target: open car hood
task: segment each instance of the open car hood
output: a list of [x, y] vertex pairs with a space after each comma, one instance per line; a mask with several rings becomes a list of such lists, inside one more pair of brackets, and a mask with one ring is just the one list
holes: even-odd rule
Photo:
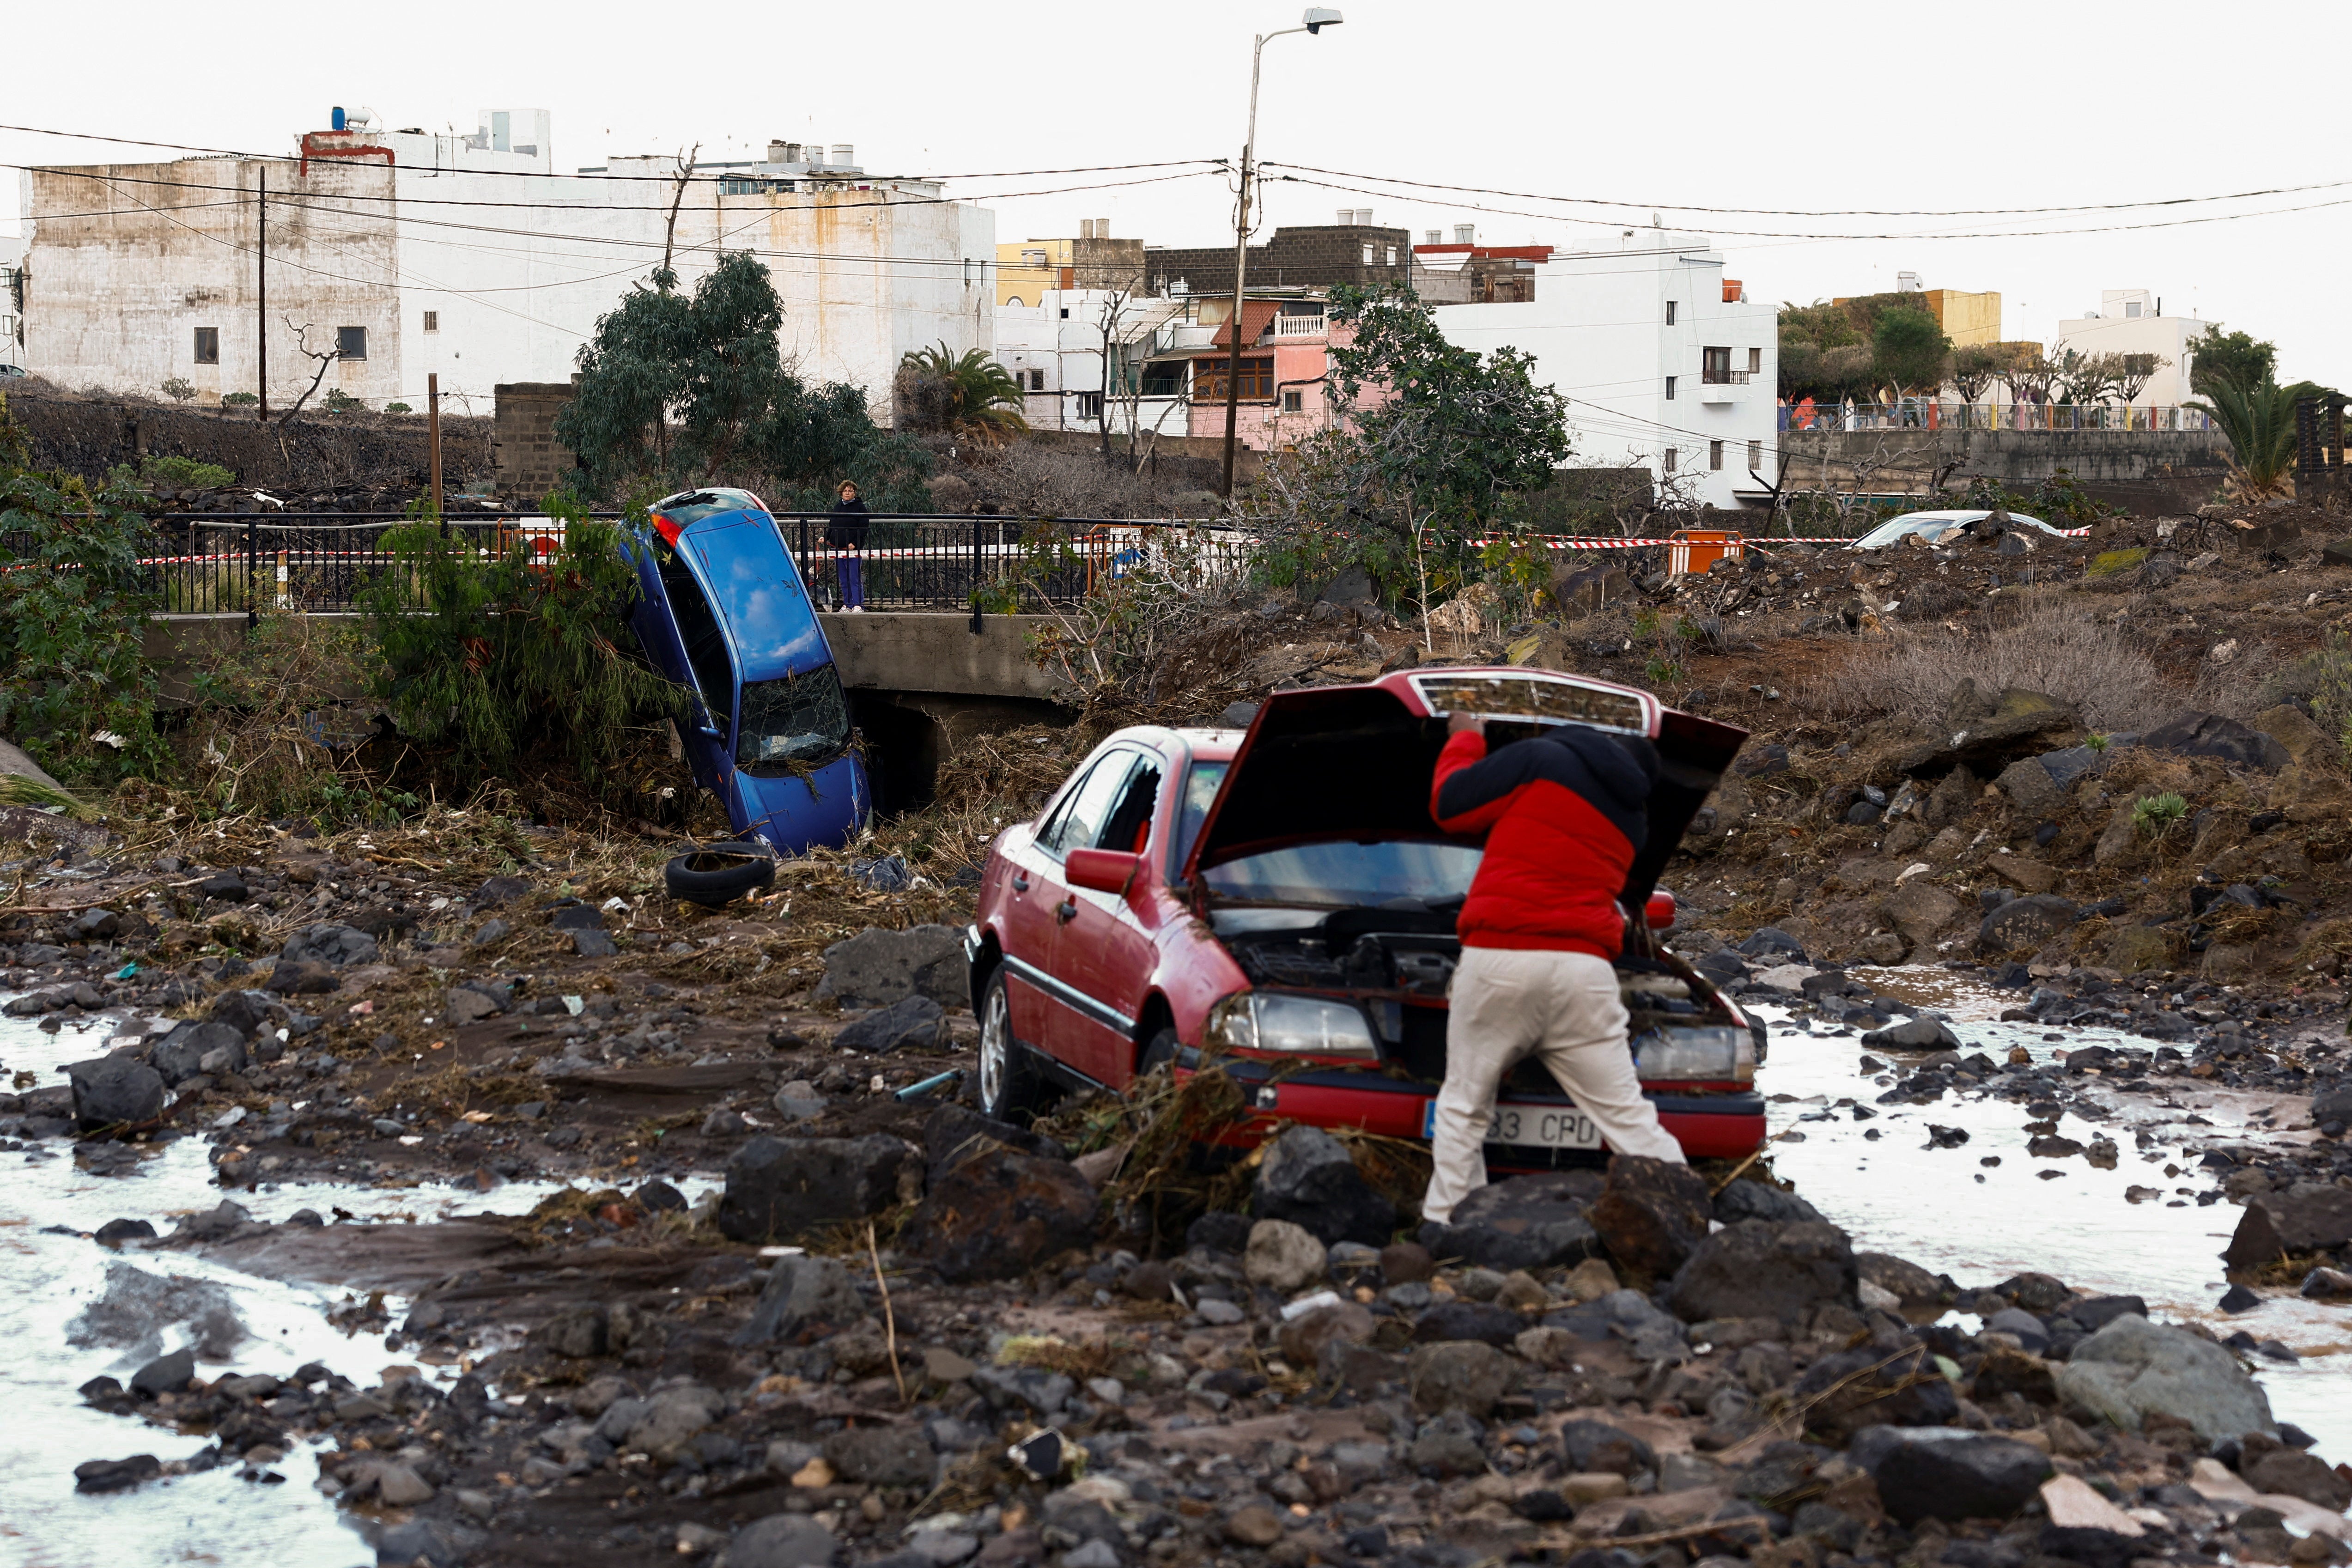
[[1191, 880], [1203, 868], [1284, 845], [1321, 840], [1481, 840], [1444, 834], [1428, 811], [1434, 764], [1447, 739], [1447, 714], [1457, 708], [1490, 714], [1489, 743], [1501, 744], [1565, 721], [1648, 737], [1657, 746], [1662, 769], [1647, 800], [1648, 838], [1631, 866], [1620, 900], [1640, 909], [1696, 815], [1748, 735], [1744, 730], [1669, 709], [1635, 689], [1524, 668], [1436, 668], [1398, 672], [1372, 684], [1307, 689], [1272, 694], [1259, 708], [1191, 851], [1182, 874]]

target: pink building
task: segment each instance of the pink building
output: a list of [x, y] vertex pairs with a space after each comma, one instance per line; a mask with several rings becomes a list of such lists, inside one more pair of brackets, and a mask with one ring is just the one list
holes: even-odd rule
[[[1328, 384], [1328, 352], [1336, 330], [1326, 317], [1321, 297], [1273, 292], [1244, 300], [1236, 440], [1258, 451], [1282, 449], [1333, 423]], [[1170, 360], [1182, 360], [1189, 395], [1189, 436], [1219, 439], [1223, 437], [1233, 334], [1229, 302], [1200, 300], [1201, 312], [1226, 314], [1199, 346], [1175, 345], [1154, 359], [1165, 370]], [[1349, 328], [1335, 328], [1343, 343]]]

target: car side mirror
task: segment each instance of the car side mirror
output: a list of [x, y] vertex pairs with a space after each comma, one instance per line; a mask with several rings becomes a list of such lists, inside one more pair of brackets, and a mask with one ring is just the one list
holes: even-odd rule
[[1652, 930], [1662, 931], [1670, 929], [1677, 919], [1677, 902], [1673, 892], [1661, 889], [1653, 892], [1646, 900], [1644, 915], [1646, 923]]
[[1135, 853], [1093, 848], [1071, 850], [1065, 862], [1065, 879], [1073, 887], [1126, 898], [1135, 886], [1142, 868], [1142, 858]]

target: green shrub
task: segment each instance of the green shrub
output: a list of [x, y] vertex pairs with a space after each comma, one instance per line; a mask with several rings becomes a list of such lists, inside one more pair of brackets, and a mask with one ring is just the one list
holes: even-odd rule
[[27, 446], [0, 397], [0, 733], [10, 734], [40, 765], [63, 778], [86, 777], [107, 783], [164, 759], [152, 720], [158, 679], [144, 653], [144, 629], [152, 604], [138, 560], [152, 536], [137, 508], [145, 496], [112, 482], [94, 493], [79, 477], [37, 472], [25, 467]]
[[257, 395], [242, 391], [225, 395], [220, 401], [226, 406], [251, 406], [257, 405], [258, 401]]
[[2135, 827], [2142, 837], [2161, 838], [2187, 817], [2189, 805], [2180, 795], [2168, 793], [2141, 797], [2135, 802], [2132, 814]]
[[405, 415], [413, 412], [412, 406], [404, 402], [396, 401], [386, 405], [384, 412], [388, 414]]
[[361, 603], [383, 657], [372, 685], [405, 736], [428, 746], [447, 747], [459, 765], [496, 773], [508, 773], [528, 760], [560, 754], [593, 785], [620, 756], [629, 726], [685, 712], [684, 692], [639, 661], [626, 620], [637, 595], [637, 580], [614, 524], [589, 519], [572, 497], [551, 494], [544, 510], [565, 524], [562, 546], [544, 557], [519, 540], [502, 552], [484, 552], [464, 535], [444, 535], [436, 522], [421, 520], [387, 531], [384, 549], [394, 563], [366, 588]]
[[364, 411], [365, 405], [363, 401], [337, 387], [328, 389], [323, 399], [324, 407], [333, 412]]
[[163, 489], [220, 489], [235, 484], [236, 475], [226, 467], [180, 457], [150, 455], [142, 458], [136, 469], [126, 464], [116, 465], [110, 470], [108, 482], [111, 487], [152, 492]]

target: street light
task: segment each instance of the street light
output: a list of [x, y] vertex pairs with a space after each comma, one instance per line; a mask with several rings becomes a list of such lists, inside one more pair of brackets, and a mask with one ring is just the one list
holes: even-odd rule
[[1233, 493], [1237, 428], [1239, 370], [1243, 345], [1241, 338], [1245, 281], [1249, 204], [1261, 57], [1265, 44], [1272, 38], [1301, 32], [1317, 37], [1324, 27], [1339, 25], [1345, 20], [1338, 9], [1318, 6], [1306, 9], [1299, 26], [1255, 37], [1247, 134], [1242, 156], [1236, 225], [1235, 279], [1230, 328], [1231, 343], [1227, 364], [1227, 394], [1223, 471], [1223, 493], [1229, 500]]

